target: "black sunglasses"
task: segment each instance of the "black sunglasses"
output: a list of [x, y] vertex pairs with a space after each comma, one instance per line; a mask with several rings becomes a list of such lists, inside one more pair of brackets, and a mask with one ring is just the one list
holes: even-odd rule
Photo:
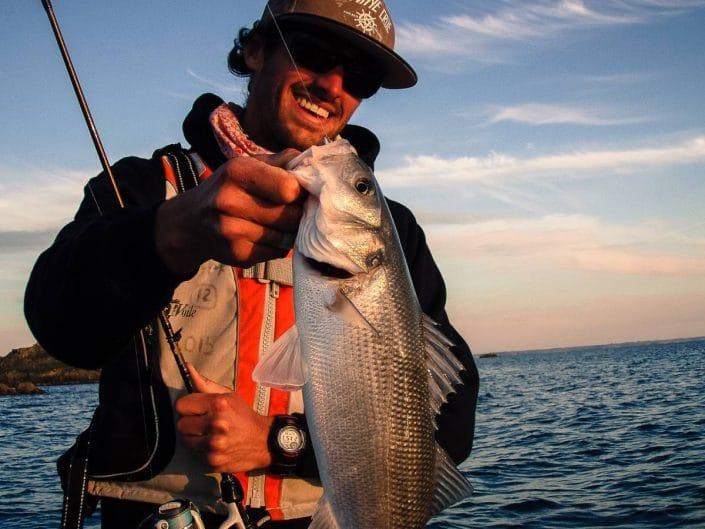
[[371, 58], [362, 52], [348, 48], [337, 51], [331, 42], [309, 34], [296, 32], [288, 34], [285, 40], [293, 58], [297, 65], [317, 73], [326, 73], [341, 64], [344, 70], [343, 85], [344, 89], [355, 98], [362, 99], [369, 98], [377, 92], [381, 86], [383, 79], [382, 73]]

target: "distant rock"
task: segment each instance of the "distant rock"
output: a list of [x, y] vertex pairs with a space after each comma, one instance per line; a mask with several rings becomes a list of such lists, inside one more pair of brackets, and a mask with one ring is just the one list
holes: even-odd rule
[[30, 382], [23, 382], [18, 384], [16, 390], [17, 394], [25, 395], [38, 394], [42, 394], [46, 392], [37, 387], [34, 383]]
[[13, 395], [17, 393], [16, 389], [6, 384], [0, 383], [0, 396]]
[[38, 386], [91, 383], [99, 381], [99, 371], [75, 368], [68, 366], [48, 355], [39, 345], [35, 344], [31, 347], [15, 349], [5, 356], [0, 358], [0, 395], [33, 394], [44, 393]]
[[479, 355], [479, 358], [494, 358], [498, 357], [498, 354], [496, 353], [485, 353]]

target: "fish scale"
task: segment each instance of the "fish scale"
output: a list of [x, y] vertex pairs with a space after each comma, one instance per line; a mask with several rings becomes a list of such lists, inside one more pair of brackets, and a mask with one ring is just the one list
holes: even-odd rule
[[[393, 414], [391, 438], [391, 445], [399, 448], [390, 452], [390, 474], [399, 477], [396, 482], [399, 487], [392, 490], [390, 506], [393, 527], [415, 527], [423, 524], [427, 519], [432, 482], [420, 474], [421, 469], [433, 468], [434, 443], [433, 438], [433, 430], [429, 409], [426, 405], [429, 401], [427, 377], [423, 355], [418, 354], [418, 347], [423, 347], [421, 327], [417, 326], [418, 333], [401, 334], [400, 354], [392, 365], [394, 385], [391, 395], [403, 395], [402, 399], [396, 398], [397, 405], [392, 405]], [[392, 306], [398, 303], [401, 308], [408, 307], [403, 299], [394, 299], [400, 296], [392, 296]], [[416, 315], [408, 313], [407, 318], [421, 317], [420, 312]], [[391, 278], [390, 283], [395, 284], [395, 278]]]

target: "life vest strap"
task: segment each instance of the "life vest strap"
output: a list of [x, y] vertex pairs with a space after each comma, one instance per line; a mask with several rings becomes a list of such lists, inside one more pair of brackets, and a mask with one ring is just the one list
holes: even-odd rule
[[261, 263], [258, 263], [252, 267], [243, 270], [243, 277], [256, 279], [262, 282], [273, 282], [285, 286], [293, 286], [293, 271], [291, 259], [285, 258], [280, 259], [276, 259]]

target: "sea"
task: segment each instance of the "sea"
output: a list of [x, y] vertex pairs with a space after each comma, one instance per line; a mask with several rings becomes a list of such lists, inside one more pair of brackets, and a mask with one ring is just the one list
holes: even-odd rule
[[[474, 495], [435, 517], [428, 526], [437, 529], [462, 528], [705, 528], [705, 339], [629, 344], [510, 354], [477, 359], [481, 379], [474, 450], [461, 469], [474, 485]], [[18, 529], [59, 527], [61, 496], [55, 471], [55, 460], [87, 424], [97, 398], [97, 385], [49, 387], [45, 395], [0, 398], [0, 527]], [[99, 528], [98, 516], [86, 520], [86, 528]]]

